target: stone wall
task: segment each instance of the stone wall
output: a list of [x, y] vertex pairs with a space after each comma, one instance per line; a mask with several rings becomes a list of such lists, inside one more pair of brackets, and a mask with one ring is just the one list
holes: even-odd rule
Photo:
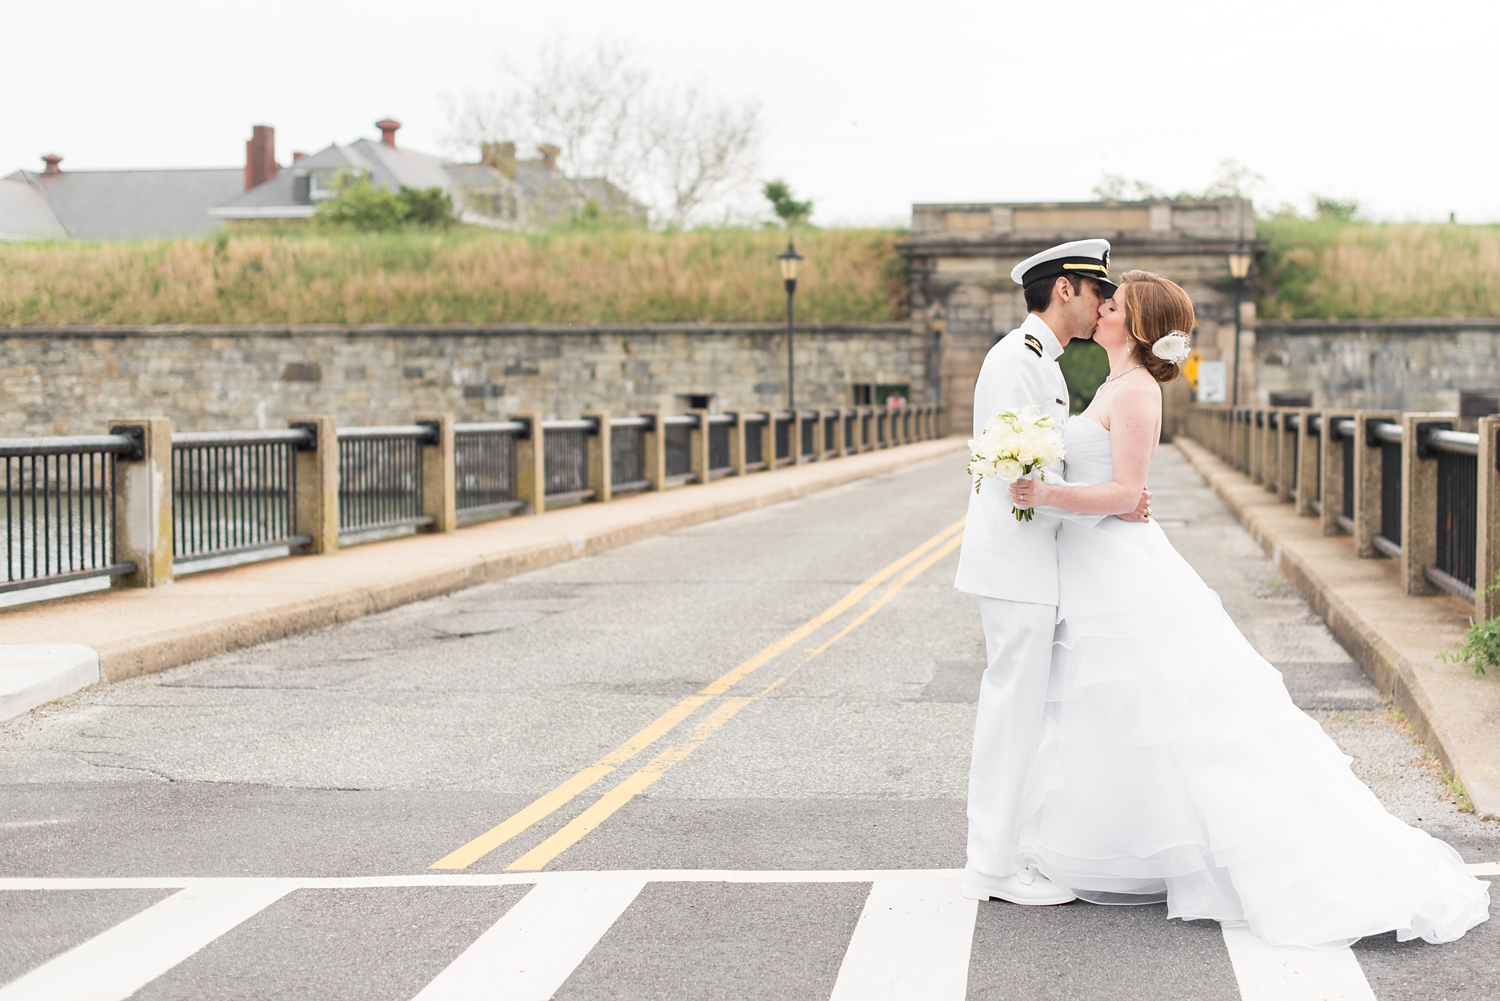
[[1460, 391], [1500, 391], [1500, 319], [1398, 319], [1394, 320], [1294, 321], [1262, 321], [1257, 324], [1255, 347], [1256, 402], [1264, 405], [1272, 392], [1312, 391], [1314, 406], [1413, 411], [1457, 411]]
[[[596, 409], [616, 413], [687, 410], [692, 395], [708, 396], [712, 410], [778, 408], [786, 405], [786, 338], [784, 326], [760, 324], [564, 325], [509, 324], [483, 326], [0, 328], [0, 436], [97, 433], [112, 416], [166, 415], [182, 430], [278, 427], [294, 412], [333, 413], [345, 424], [405, 423], [418, 411], [454, 412], [461, 421], [489, 420], [528, 410], [565, 418]], [[830, 324], [797, 328], [797, 403], [809, 406], [851, 405], [854, 384], [910, 385], [912, 403], [927, 403], [927, 341], [908, 324]]]

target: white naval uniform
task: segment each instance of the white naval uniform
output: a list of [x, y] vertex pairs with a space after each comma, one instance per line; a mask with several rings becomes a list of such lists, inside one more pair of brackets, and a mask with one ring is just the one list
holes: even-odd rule
[[[1058, 599], [1057, 533], [1061, 516], [1091, 524], [1101, 520], [1040, 507], [1030, 523], [1014, 519], [1008, 486], [990, 478], [970, 497], [955, 587], [979, 597], [987, 649], [987, 667], [982, 678], [969, 787], [968, 866], [991, 876], [1008, 876], [1023, 867], [1016, 847], [1017, 799], [1028, 762], [1040, 742]], [[1061, 427], [1067, 417], [1069, 390], [1056, 360], [1063, 348], [1044, 320], [1033, 313], [988, 352], [975, 386], [974, 434], [977, 438], [985, 422], [997, 412], [1035, 403]], [[1064, 482], [1059, 470], [1047, 469], [1045, 480], [1050, 483]], [[1043, 347], [1040, 356], [1027, 342], [1028, 336]]]

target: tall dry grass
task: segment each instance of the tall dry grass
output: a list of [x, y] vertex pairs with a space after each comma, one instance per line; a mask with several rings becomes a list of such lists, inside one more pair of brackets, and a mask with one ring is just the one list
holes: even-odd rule
[[[443, 234], [237, 233], [216, 239], [97, 244], [0, 244], [0, 325], [283, 323], [339, 323], [776, 321], [784, 317], [785, 296], [775, 258], [785, 247], [785, 234], [774, 231], [724, 229], [662, 234], [640, 230], [577, 230], [525, 236], [466, 230]], [[797, 295], [798, 319], [815, 322], [896, 320], [904, 316], [905, 270], [894, 248], [898, 233], [874, 230], [821, 230], [798, 234], [798, 250], [807, 256]]]
[[1280, 218], [1259, 224], [1260, 235], [1269, 239], [1269, 249], [1260, 261], [1261, 315], [1281, 319], [1311, 318], [1500, 317], [1500, 227], [1457, 225], [1397, 225]]

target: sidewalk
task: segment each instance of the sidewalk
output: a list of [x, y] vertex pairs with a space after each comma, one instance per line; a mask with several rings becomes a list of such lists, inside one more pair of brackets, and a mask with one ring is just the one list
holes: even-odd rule
[[428, 534], [363, 545], [325, 556], [287, 558], [188, 576], [169, 586], [153, 589], [115, 589], [0, 611], [0, 644], [82, 644], [97, 650], [102, 677], [112, 681], [158, 671], [232, 650], [317, 628], [600, 551], [651, 536], [801, 496], [945, 455], [965, 446], [957, 436], [655, 493], [643, 493], [602, 504], [585, 504], [530, 517], [505, 518], [441, 534]]
[[1456, 597], [1445, 595], [1417, 597], [1402, 593], [1394, 562], [1388, 559], [1359, 559], [1348, 536], [1322, 536], [1319, 520], [1297, 516], [1293, 508], [1189, 439], [1178, 437], [1175, 442], [1291, 582], [1300, 589], [1337, 638], [1385, 694], [1390, 695], [1443, 766], [1460, 779], [1479, 817], [1500, 820], [1500, 671], [1477, 677], [1469, 664], [1444, 663], [1436, 655], [1461, 648], [1472, 608]]

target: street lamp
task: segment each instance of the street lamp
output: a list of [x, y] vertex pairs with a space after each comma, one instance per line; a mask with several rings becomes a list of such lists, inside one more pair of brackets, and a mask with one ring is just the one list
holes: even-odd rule
[[1242, 239], [1228, 255], [1229, 270], [1235, 284], [1235, 296], [1234, 319], [1235, 323], [1232, 404], [1238, 406], [1241, 332], [1241, 305], [1243, 288], [1253, 260], [1253, 252], [1245, 246]]
[[778, 259], [787, 295], [787, 335], [788, 357], [788, 408], [795, 411], [793, 338], [794, 334], [794, 308], [793, 304], [797, 281], [799, 266], [804, 257], [796, 252], [793, 242], [789, 239], [788, 248]]

